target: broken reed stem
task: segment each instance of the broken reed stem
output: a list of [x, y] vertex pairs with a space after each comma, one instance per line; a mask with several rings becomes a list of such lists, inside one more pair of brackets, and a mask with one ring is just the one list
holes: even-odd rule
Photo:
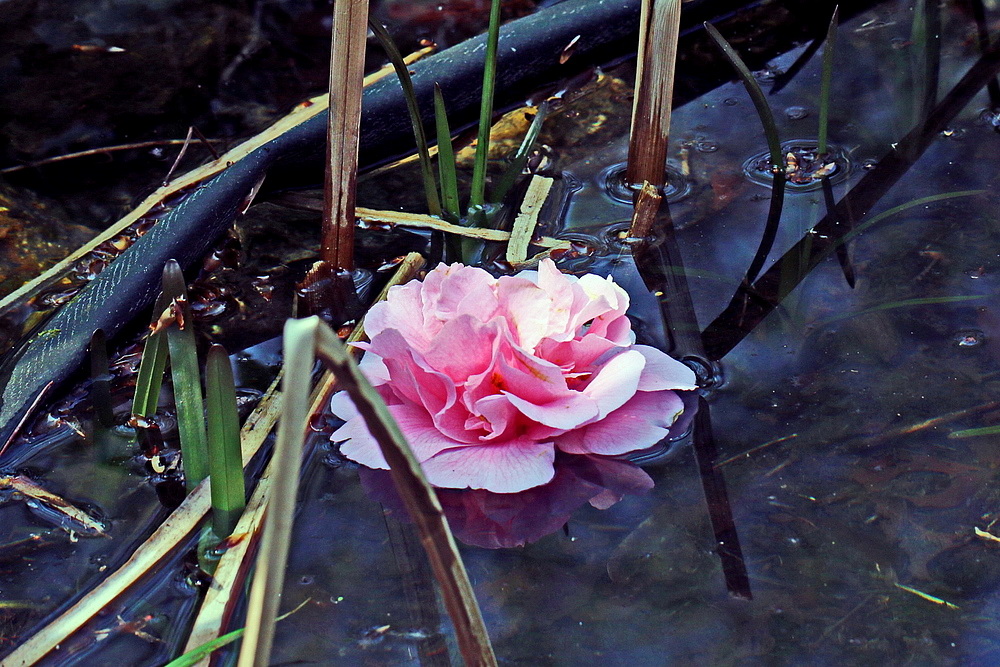
[[634, 210], [627, 238], [634, 239], [645, 239], [650, 236], [658, 211], [663, 199], [657, 188], [647, 181], [645, 181], [639, 191]]
[[368, 23], [368, 0], [336, 0], [334, 5], [330, 63], [327, 153], [327, 172], [324, 187], [323, 229], [320, 256], [323, 261], [332, 262], [337, 269], [349, 271], [353, 269], [355, 186], [357, 168], [361, 104]]
[[664, 186], [665, 171], [680, 20], [681, 0], [643, 0], [641, 11], [637, 78], [630, 139], [627, 176], [629, 184], [648, 182], [657, 187]]

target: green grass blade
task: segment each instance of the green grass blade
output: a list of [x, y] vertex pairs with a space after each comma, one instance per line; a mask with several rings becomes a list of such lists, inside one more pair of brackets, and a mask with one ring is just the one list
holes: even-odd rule
[[440, 86], [435, 82], [434, 87], [434, 103], [438, 153], [438, 163], [442, 197], [443, 216], [451, 222], [456, 223], [461, 219], [461, 211], [458, 191], [457, 168], [451, 137], [451, 132], [444, 101]]
[[[150, 333], [145, 342], [136, 381], [136, 385], [132, 409], [132, 415], [147, 418], [155, 414], [168, 357], [168, 345], [164, 332]], [[161, 291], [155, 303], [152, 319], [154, 324], [176, 295]]]
[[305, 320], [290, 320], [285, 323], [283, 339], [284, 368], [282, 382], [283, 408], [272, 459], [272, 489], [263, 536], [249, 599], [245, 634], [238, 663], [239, 667], [262, 667], [268, 665], [291, 535], [305, 430], [307, 426], [315, 342], [316, 317]]
[[826, 260], [840, 246], [849, 242], [878, 223], [889, 217], [908, 209], [936, 202], [950, 199], [983, 194], [987, 190], [966, 190], [928, 196], [898, 205], [872, 217], [854, 228], [842, 237], [838, 239], [810, 264], [809, 270]]
[[784, 172], [784, 165], [777, 128], [772, 111], [762, 90], [751, 72], [733, 48], [722, 36], [715, 27], [707, 22], [703, 24], [706, 30], [722, 51], [739, 75], [755, 107], [764, 129], [768, 144], [771, 157], [772, 170]]
[[[243, 636], [246, 628], [240, 628], [205, 643], [191, 650], [169, 662], [163, 667], [190, 667], [197, 664], [209, 656], [215, 651], [228, 645]], [[298, 607], [277, 617], [276, 621], [281, 621], [300, 609], [312, 599], [310, 598], [301, 603]]]
[[954, 439], [973, 437], [988, 435], [994, 435], [1000, 433], [1000, 425], [994, 425], [992, 426], [983, 427], [954, 431], [948, 435], [949, 438]]
[[818, 152], [821, 156], [827, 152], [829, 109], [830, 95], [836, 37], [839, 16], [839, 6], [835, 6], [830, 22], [826, 36], [822, 66], [821, 90], [819, 107], [818, 134]]
[[179, 321], [173, 323], [166, 329], [181, 449], [186, 485], [189, 493], [209, 474], [208, 466], [204, 407], [196, 342], [190, 308], [187, 299], [183, 274], [177, 262], [170, 260], [164, 268], [163, 281], [163, 292], [181, 294], [173, 302], [179, 314]]
[[452, 620], [464, 664], [488, 667], [497, 663], [476, 598], [439, 500], [423, 474], [420, 465], [382, 398], [370, 384], [333, 331], [314, 316], [295, 325], [313, 329], [317, 354], [347, 392], [365, 421], [369, 431], [376, 440], [388, 464], [396, 488], [418, 530], [442, 593], [445, 606]]
[[220, 345], [212, 345], [207, 355], [205, 379], [206, 393], [208, 449], [213, 515], [213, 529], [217, 537], [226, 538], [231, 534], [245, 506], [246, 495], [243, 472], [240, 442], [240, 428], [232, 370], [226, 350]]
[[402, 87], [411, 121], [420, 163], [428, 209], [431, 215], [441, 215], [441, 203], [438, 197], [436, 183], [421, 115], [407, 65], [402, 55], [384, 26], [375, 20], [369, 19], [369, 26], [385, 51], [393, 66]]
[[493, 190], [490, 199], [494, 202], [502, 201], [522, 173], [539, 134], [548, 111], [548, 102], [543, 102], [538, 108], [521, 144], [512, 159], [510, 164]]
[[481, 209], [485, 203], [485, 184], [487, 160], [489, 149], [495, 80], [501, 4], [500, 0], [492, 0], [486, 50], [478, 134], [470, 198], [470, 209]]

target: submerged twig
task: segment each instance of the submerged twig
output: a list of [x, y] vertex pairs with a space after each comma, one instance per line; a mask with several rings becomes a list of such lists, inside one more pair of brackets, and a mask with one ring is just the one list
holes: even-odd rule
[[[187, 144], [191, 139], [156, 140], [143, 141], [88, 149], [54, 156], [33, 161], [23, 164], [0, 168], [0, 175], [4, 175], [51, 164], [82, 158], [124, 151]], [[215, 148], [211, 148], [212, 144], [220, 144], [225, 140], [203, 138], [202, 142], [209, 146], [213, 154]], [[214, 153], [213, 158], [218, 159], [218, 155]]]

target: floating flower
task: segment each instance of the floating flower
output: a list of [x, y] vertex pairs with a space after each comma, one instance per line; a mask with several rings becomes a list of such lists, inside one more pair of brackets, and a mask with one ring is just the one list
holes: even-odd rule
[[[655, 348], [636, 344], [627, 316], [628, 294], [611, 280], [590, 274], [577, 277], [562, 274], [551, 260], [544, 260], [537, 270], [496, 278], [481, 269], [458, 264], [437, 266], [423, 281], [392, 288], [386, 301], [375, 305], [364, 320], [370, 343], [357, 344], [367, 351], [360, 367], [388, 404], [431, 484], [448, 489], [476, 489], [510, 495], [549, 483], [555, 476], [556, 454], [618, 456], [650, 447], [668, 435], [685, 406], [677, 392], [696, 389], [693, 371]], [[333, 396], [332, 411], [347, 422], [332, 435], [344, 456], [373, 469], [388, 468], [375, 440], [345, 393]]]

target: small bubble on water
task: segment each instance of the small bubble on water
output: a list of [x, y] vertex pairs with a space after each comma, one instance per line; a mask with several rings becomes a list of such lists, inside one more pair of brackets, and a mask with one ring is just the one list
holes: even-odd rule
[[793, 120], [800, 120], [805, 118], [809, 115], [809, 111], [805, 107], [799, 106], [791, 106], [785, 109], [785, 114], [788, 119]]
[[714, 141], [706, 139], [699, 139], [694, 146], [696, 150], [702, 153], [710, 153], [715, 152], [719, 149], [719, 145]]
[[869, 158], [862, 161], [861, 165], [864, 170], [871, 170], [875, 168], [878, 164], [878, 160], [874, 158]]
[[953, 341], [956, 346], [965, 348], [978, 346], [985, 342], [985, 335], [982, 331], [974, 329], [958, 331], [953, 337]]
[[1000, 131], [1000, 110], [987, 109], [981, 110], [979, 117], [979, 121], [984, 124], [992, 126], [996, 130]]
[[730, 97], [731, 98], [728, 98], [724, 99], [723, 104], [726, 106], [736, 106], [740, 103], [738, 99]]

